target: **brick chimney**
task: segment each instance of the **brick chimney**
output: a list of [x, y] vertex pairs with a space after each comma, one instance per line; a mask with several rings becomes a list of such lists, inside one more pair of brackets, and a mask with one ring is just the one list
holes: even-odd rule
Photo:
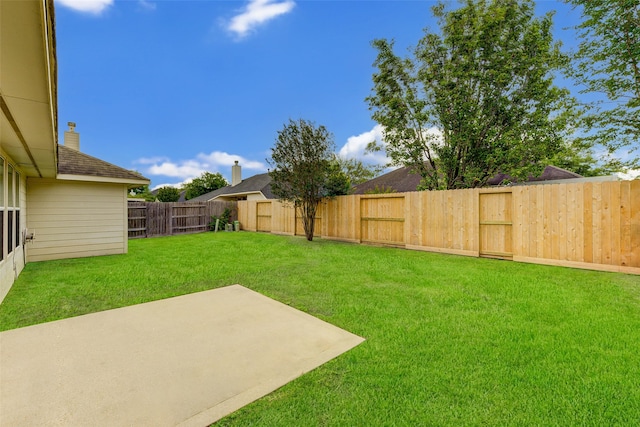
[[64, 132], [64, 145], [67, 147], [72, 149], [76, 151], [80, 151], [79, 144], [80, 144], [79, 139], [79, 133], [75, 132], [76, 123], [72, 122], [68, 122], [69, 130]]
[[239, 184], [242, 180], [241, 175], [241, 166], [239, 165], [237, 159], [232, 167], [232, 181], [231, 186], [235, 186]]

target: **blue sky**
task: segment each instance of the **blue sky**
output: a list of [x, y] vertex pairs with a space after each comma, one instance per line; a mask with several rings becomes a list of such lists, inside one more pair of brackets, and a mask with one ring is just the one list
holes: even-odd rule
[[[355, 157], [370, 163], [385, 163], [384, 155], [364, 155], [364, 146], [381, 135], [365, 101], [372, 88], [373, 63], [376, 53], [369, 43], [376, 38], [396, 39], [396, 53], [403, 54], [418, 42], [425, 27], [437, 29], [430, 10], [434, 1], [259, 0], [235, 1], [206, 0], [55, 0], [58, 65], [58, 94], [60, 143], [69, 121], [76, 122], [83, 152], [128, 169], [136, 169], [151, 180], [151, 187], [180, 184], [206, 171], [222, 173], [229, 181], [233, 160], [241, 161], [243, 178], [267, 171], [269, 152], [279, 131], [289, 119], [303, 118], [325, 126], [335, 136], [336, 150], [346, 157]], [[537, 10], [541, 13], [556, 9], [556, 35], [568, 48], [576, 45], [574, 32], [562, 29], [579, 22], [579, 14], [560, 1], [538, 1]]]

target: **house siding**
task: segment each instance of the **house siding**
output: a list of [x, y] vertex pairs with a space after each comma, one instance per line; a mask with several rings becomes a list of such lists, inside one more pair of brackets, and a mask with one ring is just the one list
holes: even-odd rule
[[267, 200], [263, 193], [254, 193], [252, 194], [248, 194], [247, 196], [247, 200]]
[[121, 184], [97, 183], [40, 179], [30, 178], [27, 183], [29, 208], [28, 229], [35, 232], [35, 238], [27, 248], [27, 262], [126, 253], [128, 248], [127, 233], [127, 193], [126, 186]]

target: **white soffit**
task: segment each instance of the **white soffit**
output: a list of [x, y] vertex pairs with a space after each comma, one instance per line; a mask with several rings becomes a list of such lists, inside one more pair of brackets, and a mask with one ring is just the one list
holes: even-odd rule
[[55, 56], [47, 40], [45, 11], [49, 12], [44, 1], [0, 1], [0, 97], [0, 139], [0, 143], [4, 152], [29, 176], [55, 177], [56, 169], [56, 133], [53, 121], [57, 112], [54, 90], [56, 82], [50, 80], [50, 61], [55, 61]]

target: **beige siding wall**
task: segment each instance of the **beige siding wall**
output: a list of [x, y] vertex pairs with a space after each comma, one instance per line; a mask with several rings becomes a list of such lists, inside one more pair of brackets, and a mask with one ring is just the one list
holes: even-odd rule
[[265, 196], [261, 193], [253, 193], [247, 195], [247, 200], [267, 200]]
[[27, 183], [28, 189], [29, 216], [27, 224], [30, 231], [35, 231], [35, 239], [27, 248], [27, 262], [35, 261], [127, 253], [127, 201], [126, 185], [120, 184], [73, 182], [39, 179], [29, 179]]

